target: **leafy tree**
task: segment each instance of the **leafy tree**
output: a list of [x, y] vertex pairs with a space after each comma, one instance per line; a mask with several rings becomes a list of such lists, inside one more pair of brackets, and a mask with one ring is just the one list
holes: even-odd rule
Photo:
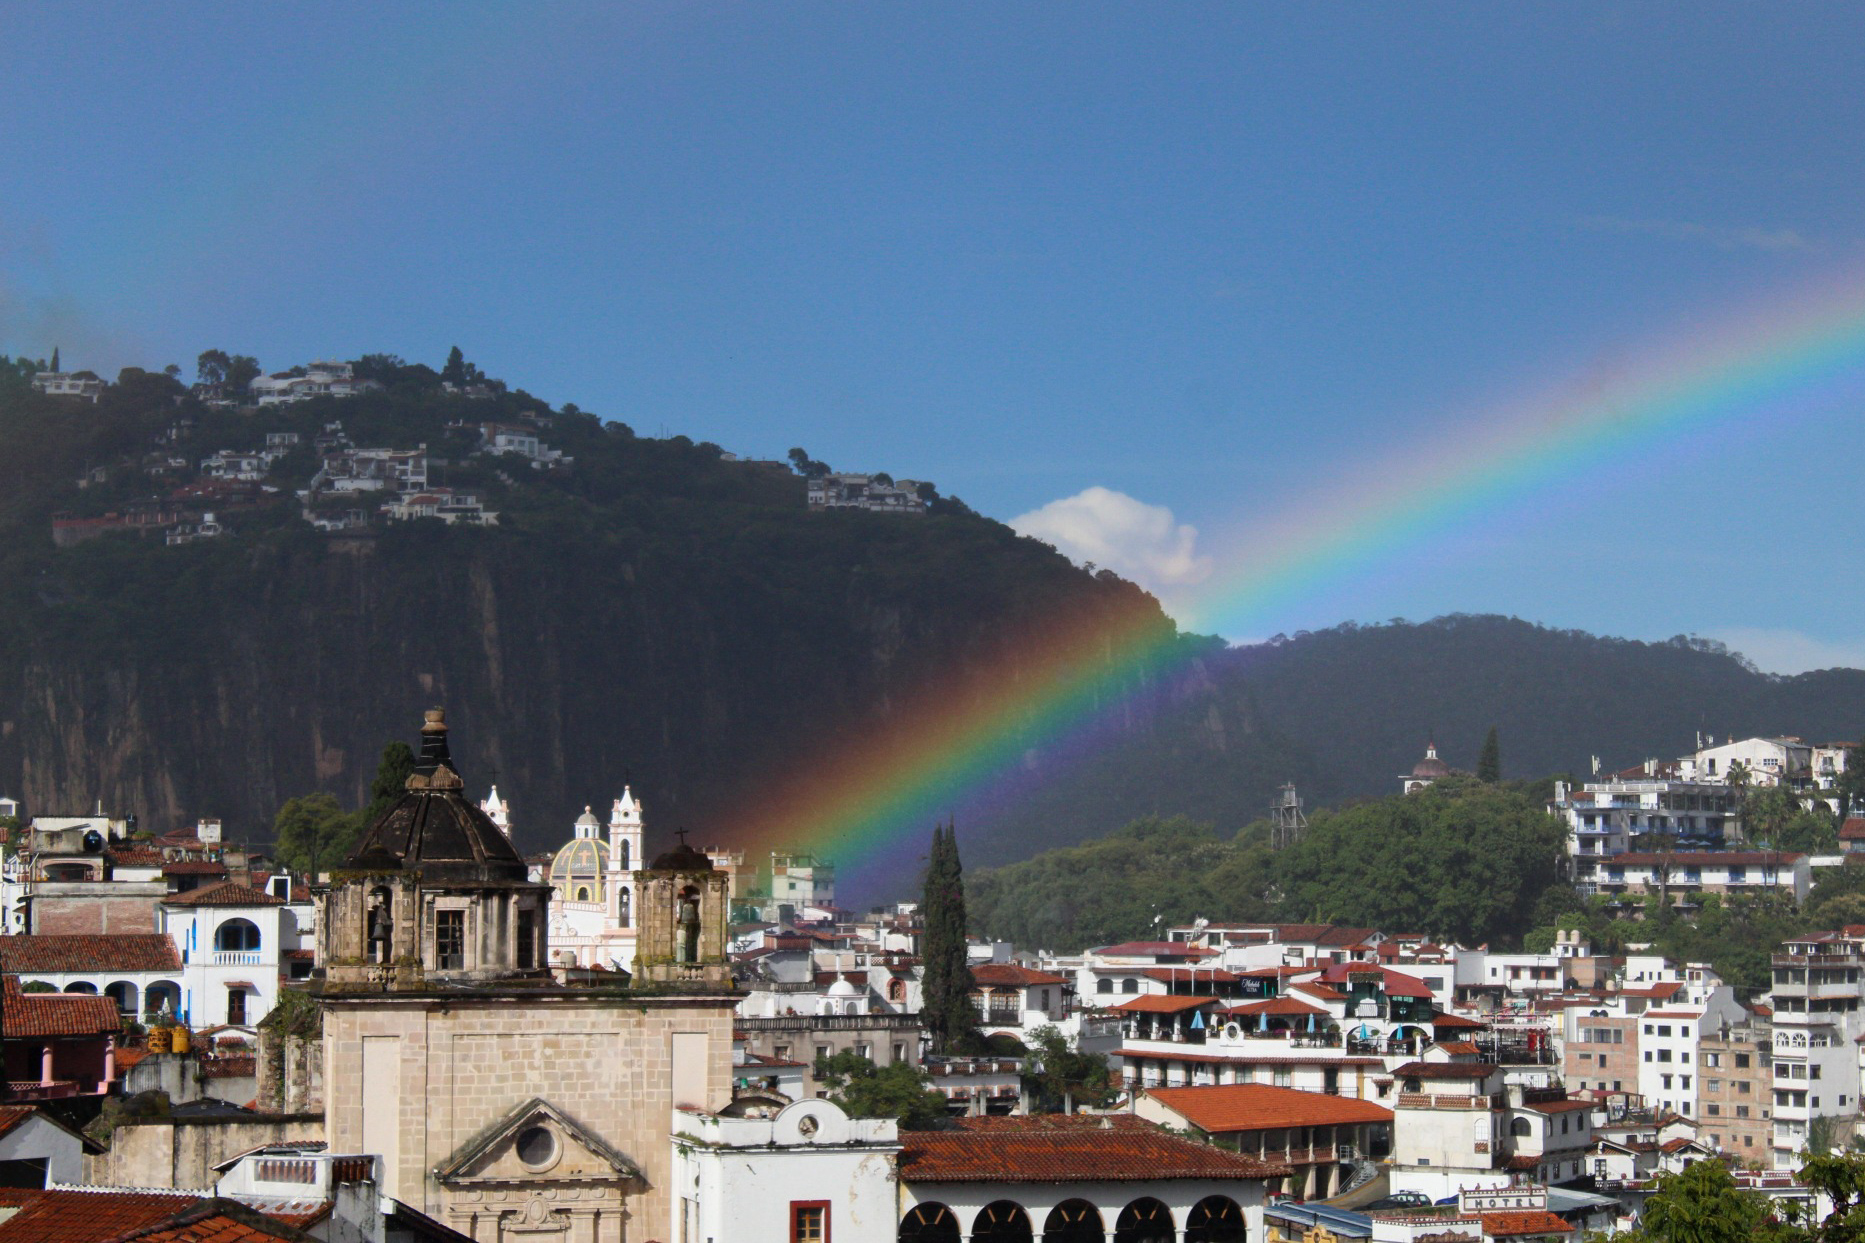
[[1744, 1243], [1763, 1232], [1771, 1213], [1764, 1197], [1738, 1187], [1726, 1166], [1716, 1161], [1699, 1161], [1677, 1174], [1659, 1175], [1655, 1190], [1645, 1204], [1639, 1228], [1632, 1233], [1632, 1243]]
[[279, 862], [295, 872], [314, 877], [345, 856], [354, 846], [363, 826], [359, 815], [344, 810], [333, 795], [319, 792], [290, 799], [280, 809], [273, 821], [274, 853]]
[[399, 739], [386, 744], [381, 754], [377, 772], [370, 786], [370, 802], [361, 814], [361, 827], [368, 828], [405, 792], [407, 779], [414, 770], [416, 758], [411, 748]]
[[1101, 1108], [1108, 1106], [1114, 1099], [1106, 1057], [1099, 1053], [1084, 1053], [1053, 1025], [1043, 1025], [1031, 1032], [1031, 1054], [1025, 1070], [1025, 1081], [1037, 1105], [1036, 1112], [1074, 1113], [1078, 1107]]
[[854, 1117], [895, 1119], [906, 1129], [932, 1129], [942, 1124], [948, 1116], [945, 1097], [930, 1087], [930, 1077], [922, 1070], [903, 1061], [877, 1068], [870, 1060], [846, 1049], [830, 1058], [818, 1058], [813, 1069], [816, 1079], [828, 1089], [828, 1097]]
[[1845, 757], [1846, 766], [1835, 783], [1839, 798], [1839, 816], [1842, 821], [1853, 814], [1854, 809], [1865, 808], [1865, 743], [1859, 743]]
[[234, 394], [246, 394], [253, 381], [261, 375], [261, 369], [256, 359], [250, 356], [240, 355], [231, 355], [226, 370], [226, 387]]
[[197, 380], [204, 386], [215, 389], [222, 387], [227, 381], [231, 361], [227, 352], [216, 348], [201, 352], [197, 359]]
[[831, 469], [826, 463], [810, 458], [806, 450], [800, 447], [795, 447], [790, 450], [787, 456], [797, 473], [807, 478], [819, 478], [831, 474]]
[[1489, 730], [1479, 757], [1475, 775], [1479, 780], [1489, 784], [1495, 784], [1501, 781], [1501, 758], [1498, 729], [1493, 725]]
[[1275, 858], [1275, 876], [1285, 896], [1285, 914], [1297, 918], [1385, 927], [1413, 927], [1469, 945], [1495, 939], [1517, 944], [1529, 929], [1540, 898], [1549, 887], [1566, 884], [1559, 874], [1566, 828], [1543, 808], [1518, 792], [1454, 774], [1415, 794], [1394, 796], [1314, 816], [1305, 835]]
[[955, 826], [935, 827], [925, 881], [923, 907], [925, 926], [923, 937], [923, 1019], [936, 1051], [945, 1052], [976, 1031], [976, 1014], [971, 999], [974, 983], [967, 955], [967, 922], [961, 865], [955, 839]]

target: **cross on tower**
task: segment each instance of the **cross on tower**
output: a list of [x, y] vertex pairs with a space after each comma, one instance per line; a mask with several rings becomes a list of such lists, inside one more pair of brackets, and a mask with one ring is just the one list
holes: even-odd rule
[[679, 828], [674, 831], [676, 836], [679, 840], [681, 846], [685, 846], [687, 830], [683, 828]]

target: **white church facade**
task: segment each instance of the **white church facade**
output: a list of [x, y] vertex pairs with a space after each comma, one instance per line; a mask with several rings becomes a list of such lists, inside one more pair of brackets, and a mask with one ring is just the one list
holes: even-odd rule
[[[551, 885], [547, 916], [553, 968], [580, 967], [635, 972], [639, 896], [633, 874], [642, 865], [643, 805], [626, 785], [623, 794], [613, 802], [606, 828], [588, 805], [574, 824], [572, 838], [557, 851], [547, 869], [535, 878]], [[510, 838], [510, 807], [494, 788], [480, 808]]]

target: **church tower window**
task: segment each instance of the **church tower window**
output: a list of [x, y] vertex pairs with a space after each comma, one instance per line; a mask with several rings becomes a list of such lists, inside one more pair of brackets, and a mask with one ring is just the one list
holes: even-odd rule
[[436, 915], [436, 965], [439, 970], [462, 970], [465, 966], [465, 910], [441, 910]]

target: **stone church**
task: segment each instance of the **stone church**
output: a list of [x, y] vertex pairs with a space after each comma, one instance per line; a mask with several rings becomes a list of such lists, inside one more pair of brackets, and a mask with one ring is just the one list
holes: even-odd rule
[[444, 713], [428, 711], [417, 765], [400, 800], [369, 828], [324, 893], [318, 922], [323, 976], [313, 985], [323, 1010], [326, 1132], [331, 1151], [381, 1154], [383, 1191], [478, 1240], [526, 1239], [597, 1243], [679, 1238], [670, 1180], [672, 1112], [676, 1107], [719, 1110], [731, 1101], [733, 1006], [727, 955], [727, 882], [703, 853], [681, 844], [630, 876], [639, 899], [637, 971], [628, 985], [560, 985], [550, 970], [548, 884], [533, 882], [512, 843], [469, 798], [449, 754]]

